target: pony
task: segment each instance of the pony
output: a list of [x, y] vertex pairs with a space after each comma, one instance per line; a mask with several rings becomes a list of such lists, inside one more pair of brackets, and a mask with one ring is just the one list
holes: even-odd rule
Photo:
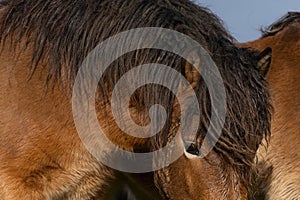
[[255, 199], [300, 199], [300, 148], [298, 144], [300, 137], [299, 133], [300, 125], [300, 93], [297, 85], [300, 85], [300, 66], [299, 62], [300, 56], [300, 12], [290, 12], [264, 30], [262, 37], [254, 41], [241, 44], [241, 46], [261, 50], [268, 47], [272, 48], [272, 59], [270, 67], [264, 68], [263, 71], [269, 71], [267, 78], [274, 108], [271, 126], [271, 137], [269, 143], [262, 145], [259, 149], [257, 163], [258, 167], [257, 182], [259, 183], [254, 190]]
[[[134, 0], [8, 0], [1, 3], [0, 12], [0, 45], [1, 49], [0, 80], [0, 199], [6, 199], [125, 199], [181, 199], [246, 199], [251, 170], [256, 152], [264, 137], [269, 135], [271, 106], [266, 82], [259, 63], [265, 63], [265, 54], [234, 45], [234, 39], [224, 28], [220, 19], [204, 7], [199, 6], [188, 0], [162, 0], [156, 1]], [[201, 65], [200, 55], [192, 49], [186, 49], [194, 59], [195, 63], [188, 62], [179, 56], [166, 51], [155, 49], [143, 49], [130, 52], [115, 60], [105, 72], [99, 81], [95, 102], [95, 107], [98, 121], [106, 137], [115, 145], [129, 152], [150, 152], [163, 147], [173, 138], [178, 129], [180, 118], [178, 99], [169, 89], [155, 84], [149, 84], [137, 89], [131, 98], [129, 108], [132, 119], [141, 126], [149, 124], [149, 108], [154, 104], [161, 104], [165, 109], [167, 119], [162, 129], [154, 136], [147, 138], [140, 138], [125, 134], [114, 120], [110, 98], [114, 87], [124, 74], [137, 66], [150, 63], [160, 63], [168, 66], [184, 76], [191, 86], [191, 90], [182, 92], [188, 97], [192, 90], [196, 95], [201, 113], [196, 136], [179, 159], [163, 168], [143, 173], [130, 173], [114, 169], [100, 162], [88, 150], [81, 140], [77, 132], [72, 112], [72, 90], [81, 65], [90, 52], [100, 43], [110, 37], [122, 32], [142, 27], [159, 27], [173, 30], [184, 34], [201, 44], [216, 64], [223, 80], [226, 96], [226, 119], [220, 137], [212, 151], [203, 159], [198, 157], [198, 152], [209, 125], [210, 117], [213, 112], [208, 89], [203, 79], [192, 65]], [[173, 83], [181, 91], [180, 83]], [[159, 76], [160, 70], [152, 72]], [[180, 44], [180, 38], [173, 39]], [[135, 77], [145, 77], [143, 73]], [[131, 87], [129, 82], [124, 88]]]

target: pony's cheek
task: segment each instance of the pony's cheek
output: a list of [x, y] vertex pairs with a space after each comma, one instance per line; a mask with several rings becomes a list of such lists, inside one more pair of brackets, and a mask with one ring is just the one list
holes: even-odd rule
[[[173, 163], [166, 169], [155, 172], [156, 182], [164, 183], [161, 189], [166, 192], [170, 199], [176, 199], [180, 196], [181, 199], [191, 200], [222, 199], [226, 199], [226, 196], [221, 196], [226, 193], [227, 185], [226, 181], [222, 179], [222, 174], [224, 175], [221, 170], [220, 159], [214, 156], [208, 155], [209, 161], [204, 159], [196, 158], [192, 159], [184, 155], [177, 160], [177, 161]], [[180, 188], [185, 188], [185, 190], [180, 190]], [[169, 194], [168, 191], [173, 191]]]

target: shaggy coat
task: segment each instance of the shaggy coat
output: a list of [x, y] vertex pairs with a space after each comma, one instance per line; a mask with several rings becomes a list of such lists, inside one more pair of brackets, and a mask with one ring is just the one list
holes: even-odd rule
[[[187, 199], [191, 200], [202, 199], [246, 199], [250, 171], [256, 151], [263, 138], [269, 136], [270, 106], [265, 79], [257, 65], [259, 58], [257, 52], [237, 47], [233, 44], [233, 39], [222, 26], [220, 20], [208, 10], [186, 0], [23, 0], [9, 0], [2, 3], [0, 10], [0, 42], [1, 47], [0, 80], [0, 199], [122, 199], [123, 188], [130, 188], [138, 199], [171, 199], [178, 200]], [[204, 159], [188, 159], [184, 155], [174, 163], [162, 170], [142, 175], [121, 173], [102, 165], [85, 149], [78, 136], [73, 122], [70, 93], [79, 68], [84, 59], [93, 48], [107, 38], [123, 31], [141, 27], [162, 27], [175, 30], [185, 34], [201, 44], [214, 60], [222, 76], [225, 85], [227, 105], [226, 121], [219, 141], [211, 153]], [[149, 63], [161, 63], [169, 66], [186, 76], [189, 80], [186, 61], [168, 52], [151, 49], [145, 49], [129, 53], [116, 60], [100, 81], [96, 106], [99, 123], [107, 136], [112, 142], [129, 151], [144, 152], [162, 147], [174, 133], [179, 116], [175, 98], [170, 91], [156, 85], [148, 85], [136, 92], [132, 98], [132, 115], [141, 124], [146, 124], [148, 119], [145, 111], [154, 103], [161, 103], [166, 109], [168, 120], [159, 134], [149, 139], [135, 138], [124, 134], [117, 126], [111, 112], [109, 98], [111, 90], [120, 77], [134, 66]], [[194, 89], [197, 95], [201, 112], [198, 134], [194, 147], [200, 146], [208, 126], [211, 112], [209, 93], [202, 77], [193, 79], [196, 83]]]
[[258, 167], [259, 173], [257, 179], [257, 184], [254, 190], [255, 199], [300, 199], [300, 148], [299, 144], [300, 136], [299, 132], [300, 126], [300, 93], [299, 89], [300, 81], [300, 12], [290, 12], [263, 31], [263, 35], [260, 39], [247, 43], [241, 45], [261, 50], [267, 47], [271, 47], [273, 51], [271, 66], [267, 78], [269, 82], [269, 86], [274, 107], [274, 113], [272, 119], [271, 137], [269, 144], [260, 147], [258, 155]]

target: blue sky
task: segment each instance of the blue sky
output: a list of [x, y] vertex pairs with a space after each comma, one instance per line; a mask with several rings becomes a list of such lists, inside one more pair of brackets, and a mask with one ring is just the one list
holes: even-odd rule
[[209, 8], [223, 20], [227, 28], [236, 39], [241, 42], [252, 40], [256, 39], [260, 37], [260, 33], [259, 29], [266, 26], [271, 24], [279, 18], [284, 15], [289, 11], [296, 11], [300, 12], [300, 0], [195, 0], [200, 5], [205, 6]]

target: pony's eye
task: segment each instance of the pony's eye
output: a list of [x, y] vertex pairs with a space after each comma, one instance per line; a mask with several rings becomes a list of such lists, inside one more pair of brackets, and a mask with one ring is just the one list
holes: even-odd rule
[[185, 142], [185, 146], [186, 152], [195, 156], [199, 156], [200, 154], [200, 152], [198, 146], [195, 142]]

